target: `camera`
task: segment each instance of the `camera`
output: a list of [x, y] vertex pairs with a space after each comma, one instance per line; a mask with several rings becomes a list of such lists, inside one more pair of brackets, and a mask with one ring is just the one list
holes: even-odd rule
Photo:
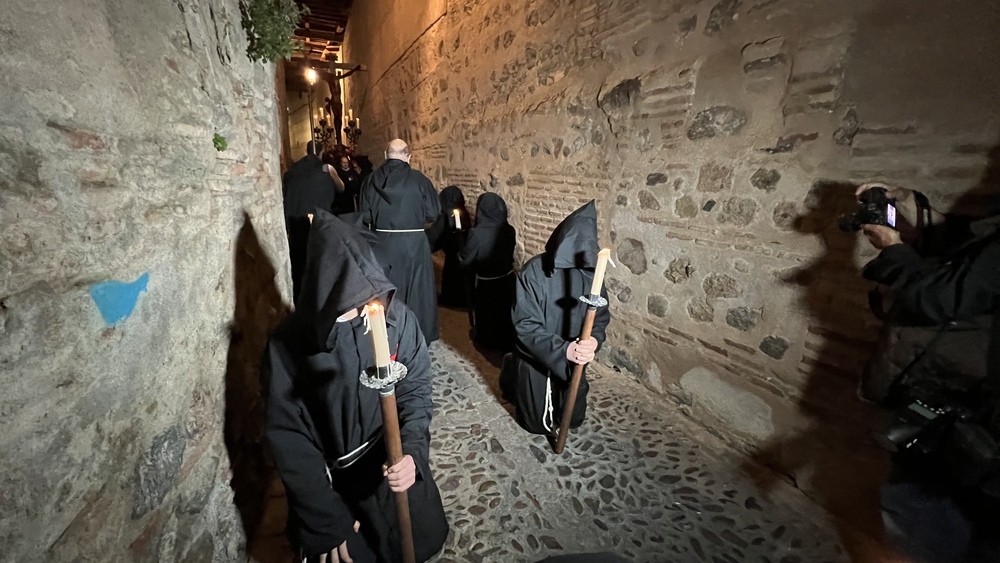
[[876, 432], [872, 435], [882, 447], [891, 452], [914, 451], [928, 453], [936, 448], [942, 435], [955, 421], [963, 416], [963, 409], [957, 406], [941, 402], [933, 402], [926, 400], [916, 399], [896, 412], [893, 420], [885, 430]]
[[839, 228], [844, 231], [859, 231], [866, 224], [887, 226], [896, 228], [896, 216], [895, 199], [889, 197], [886, 188], [875, 187], [862, 192], [859, 197], [860, 203], [858, 210], [851, 214], [846, 214], [840, 217], [838, 221]]

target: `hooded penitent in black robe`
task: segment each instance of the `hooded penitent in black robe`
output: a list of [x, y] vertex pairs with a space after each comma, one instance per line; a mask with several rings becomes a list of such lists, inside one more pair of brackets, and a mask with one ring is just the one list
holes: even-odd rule
[[[460, 308], [467, 306], [470, 281], [459, 264], [458, 255], [471, 224], [471, 218], [466, 208], [464, 195], [457, 186], [448, 186], [439, 193], [441, 211], [434, 223], [426, 232], [433, 252], [443, 250], [445, 257], [442, 273], [441, 290], [438, 301], [441, 305]], [[459, 209], [461, 228], [457, 230], [453, 213], [455, 209]]]
[[[408, 492], [417, 559], [424, 562], [442, 548], [448, 529], [441, 500], [429, 467], [429, 428], [432, 410], [430, 364], [427, 349], [413, 313], [393, 295], [395, 289], [385, 277], [371, 249], [353, 226], [320, 210], [312, 223], [302, 294], [295, 312], [274, 331], [262, 361], [262, 374], [267, 392], [267, 434], [287, 495], [289, 509], [288, 532], [291, 542], [307, 556], [328, 552], [346, 541], [353, 560], [392, 563], [401, 560], [394, 496], [381, 472], [386, 459], [379, 393], [359, 383], [361, 371], [374, 364], [372, 343], [361, 316], [347, 322], [336, 322], [337, 317], [376, 298], [387, 304], [386, 315], [390, 350], [408, 369], [407, 377], [395, 386], [403, 453], [413, 457], [418, 478]], [[360, 533], [353, 533], [354, 521], [360, 521]]]
[[416, 316], [426, 341], [430, 343], [439, 338], [435, 281], [430, 249], [424, 229], [426, 223], [434, 221], [441, 212], [437, 195], [430, 180], [403, 161], [390, 159], [366, 179], [361, 190], [360, 212], [364, 223], [377, 232], [382, 250], [387, 258], [389, 279], [397, 288], [397, 298], [401, 298]]
[[301, 278], [305, 263], [309, 229], [308, 214], [315, 214], [318, 209], [330, 211], [337, 193], [337, 186], [327, 172], [323, 171], [323, 162], [315, 155], [308, 155], [293, 164], [285, 174], [283, 180], [283, 191], [284, 211], [289, 242], [289, 248], [294, 296], [298, 297], [301, 287]]
[[[579, 337], [587, 307], [578, 297], [589, 294], [599, 251], [597, 236], [596, 207], [592, 201], [567, 217], [555, 230], [546, 244], [545, 253], [529, 260], [518, 273], [513, 318], [516, 334], [516, 349], [504, 364], [501, 375], [501, 386], [505, 395], [516, 407], [518, 421], [528, 432], [546, 434], [559, 425], [574, 364], [566, 359], [568, 345]], [[586, 411], [586, 401], [589, 385], [584, 376], [579, 389], [571, 422], [573, 428], [582, 424]], [[592, 332], [600, 347], [604, 343], [610, 314], [605, 307], [598, 309]]]
[[513, 255], [516, 243], [516, 231], [507, 221], [508, 212], [506, 204], [498, 194], [485, 193], [478, 200], [476, 210], [476, 226], [469, 231], [465, 244], [458, 256], [459, 263], [475, 276], [475, 286], [473, 294], [475, 342], [484, 347], [500, 351], [510, 351], [514, 342], [514, 331], [511, 315], [516, 279], [513, 269]]

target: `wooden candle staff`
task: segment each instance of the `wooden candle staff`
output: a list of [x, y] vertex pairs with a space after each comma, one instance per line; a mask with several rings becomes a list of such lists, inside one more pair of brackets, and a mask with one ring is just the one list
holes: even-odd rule
[[[391, 360], [389, 348], [384, 308], [378, 301], [374, 301], [365, 307], [374, 348], [375, 366], [361, 375], [362, 385], [379, 390], [388, 463], [391, 468], [403, 459], [401, 439], [395, 393], [395, 384], [406, 376], [406, 366]], [[415, 556], [411, 523], [408, 501], [408, 491], [394, 493], [400, 534], [400, 541], [404, 563], [415, 563]]]
[[[587, 303], [588, 307], [579, 339], [580, 342], [590, 339], [598, 307], [607, 306], [607, 301], [601, 297], [601, 292], [608, 262], [610, 258], [610, 249], [602, 249], [599, 253], [594, 277], [589, 296], [582, 296], [580, 300]], [[568, 435], [573, 412], [584, 369], [586, 364], [575, 364], [570, 384], [566, 397], [562, 418], [554, 450], [556, 454], [561, 454], [564, 449]]]

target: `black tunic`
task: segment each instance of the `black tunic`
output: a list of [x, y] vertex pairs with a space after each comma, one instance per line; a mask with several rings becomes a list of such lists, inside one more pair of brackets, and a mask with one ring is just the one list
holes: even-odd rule
[[[516, 349], [502, 369], [501, 385], [505, 395], [516, 407], [518, 421], [528, 432], [546, 434], [559, 425], [574, 364], [566, 359], [567, 348], [580, 334], [587, 307], [578, 298], [590, 292], [598, 252], [596, 218], [596, 206], [591, 202], [566, 218], [555, 230], [547, 243], [545, 253], [529, 260], [518, 274], [513, 318], [516, 334]], [[584, 376], [577, 395], [571, 426], [578, 427], [585, 418], [587, 393], [589, 386]], [[610, 318], [609, 310], [605, 307], [598, 310], [592, 332], [600, 347], [604, 343]], [[551, 413], [545, 403], [549, 385], [551, 385]]]
[[511, 318], [511, 309], [514, 298], [516, 278], [513, 269], [513, 255], [516, 243], [516, 231], [507, 221], [508, 213], [506, 203], [498, 194], [486, 193], [479, 197], [476, 209], [476, 226], [469, 231], [465, 244], [458, 256], [459, 263], [475, 277], [475, 288], [473, 292], [473, 301], [476, 344], [499, 351], [510, 351], [514, 342], [514, 330]]
[[[471, 226], [471, 218], [466, 208], [464, 196], [458, 186], [448, 186], [439, 193], [441, 211], [434, 224], [426, 230], [432, 252], [443, 251], [445, 256], [442, 274], [441, 291], [439, 297], [439, 305], [462, 308], [468, 305], [468, 295], [471, 289], [471, 281], [460, 266], [458, 256], [468, 231]], [[453, 213], [455, 209], [459, 210], [461, 229], [456, 229], [455, 219]]]
[[[392, 295], [395, 290], [383, 275], [371, 249], [353, 227], [322, 211], [314, 217], [302, 294], [296, 312], [278, 327], [270, 340], [261, 366], [267, 392], [267, 434], [287, 495], [289, 507], [288, 533], [292, 544], [309, 556], [328, 552], [346, 540], [354, 561], [376, 560], [387, 563], [400, 560], [394, 498], [380, 470], [387, 456], [381, 439], [382, 423], [378, 391], [362, 386], [358, 378], [362, 370], [374, 363], [371, 341], [361, 317], [337, 324], [336, 317], [376, 298], [387, 304], [387, 325], [391, 352], [409, 369], [407, 377], [395, 387], [404, 453], [413, 456], [419, 477], [408, 491], [418, 561], [425, 561], [441, 549], [448, 529], [440, 497], [429, 467], [429, 428], [432, 409], [429, 355], [414, 315]], [[367, 443], [373, 444], [348, 468], [327, 470], [327, 465]], [[361, 523], [360, 538], [352, 530], [355, 519]]]
[[316, 155], [308, 155], [292, 165], [283, 177], [283, 194], [284, 212], [289, 240], [289, 248], [294, 295], [296, 300], [300, 292], [301, 278], [305, 263], [309, 229], [308, 214], [315, 214], [317, 209], [328, 211], [332, 208], [337, 192], [336, 184], [327, 172], [323, 171], [323, 162]]
[[424, 230], [425, 224], [436, 219], [440, 211], [438, 197], [430, 180], [403, 161], [393, 159], [388, 161], [366, 179], [361, 189], [360, 213], [365, 224], [376, 231], [389, 265], [388, 278], [398, 288], [397, 295], [415, 314], [426, 341], [430, 343], [439, 338], [435, 282], [430, 249]]

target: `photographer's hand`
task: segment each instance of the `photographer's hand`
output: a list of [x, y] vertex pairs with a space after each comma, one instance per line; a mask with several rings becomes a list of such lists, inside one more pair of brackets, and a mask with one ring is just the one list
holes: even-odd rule
[[876, 249], [881, 250], [889, 246], [897, 244], [902, 244], [902, 240], [899, 232], [891, 227], [880, 225], [869, 225], [863, 225], [862, 230], [867, 237], [869, 241]]

